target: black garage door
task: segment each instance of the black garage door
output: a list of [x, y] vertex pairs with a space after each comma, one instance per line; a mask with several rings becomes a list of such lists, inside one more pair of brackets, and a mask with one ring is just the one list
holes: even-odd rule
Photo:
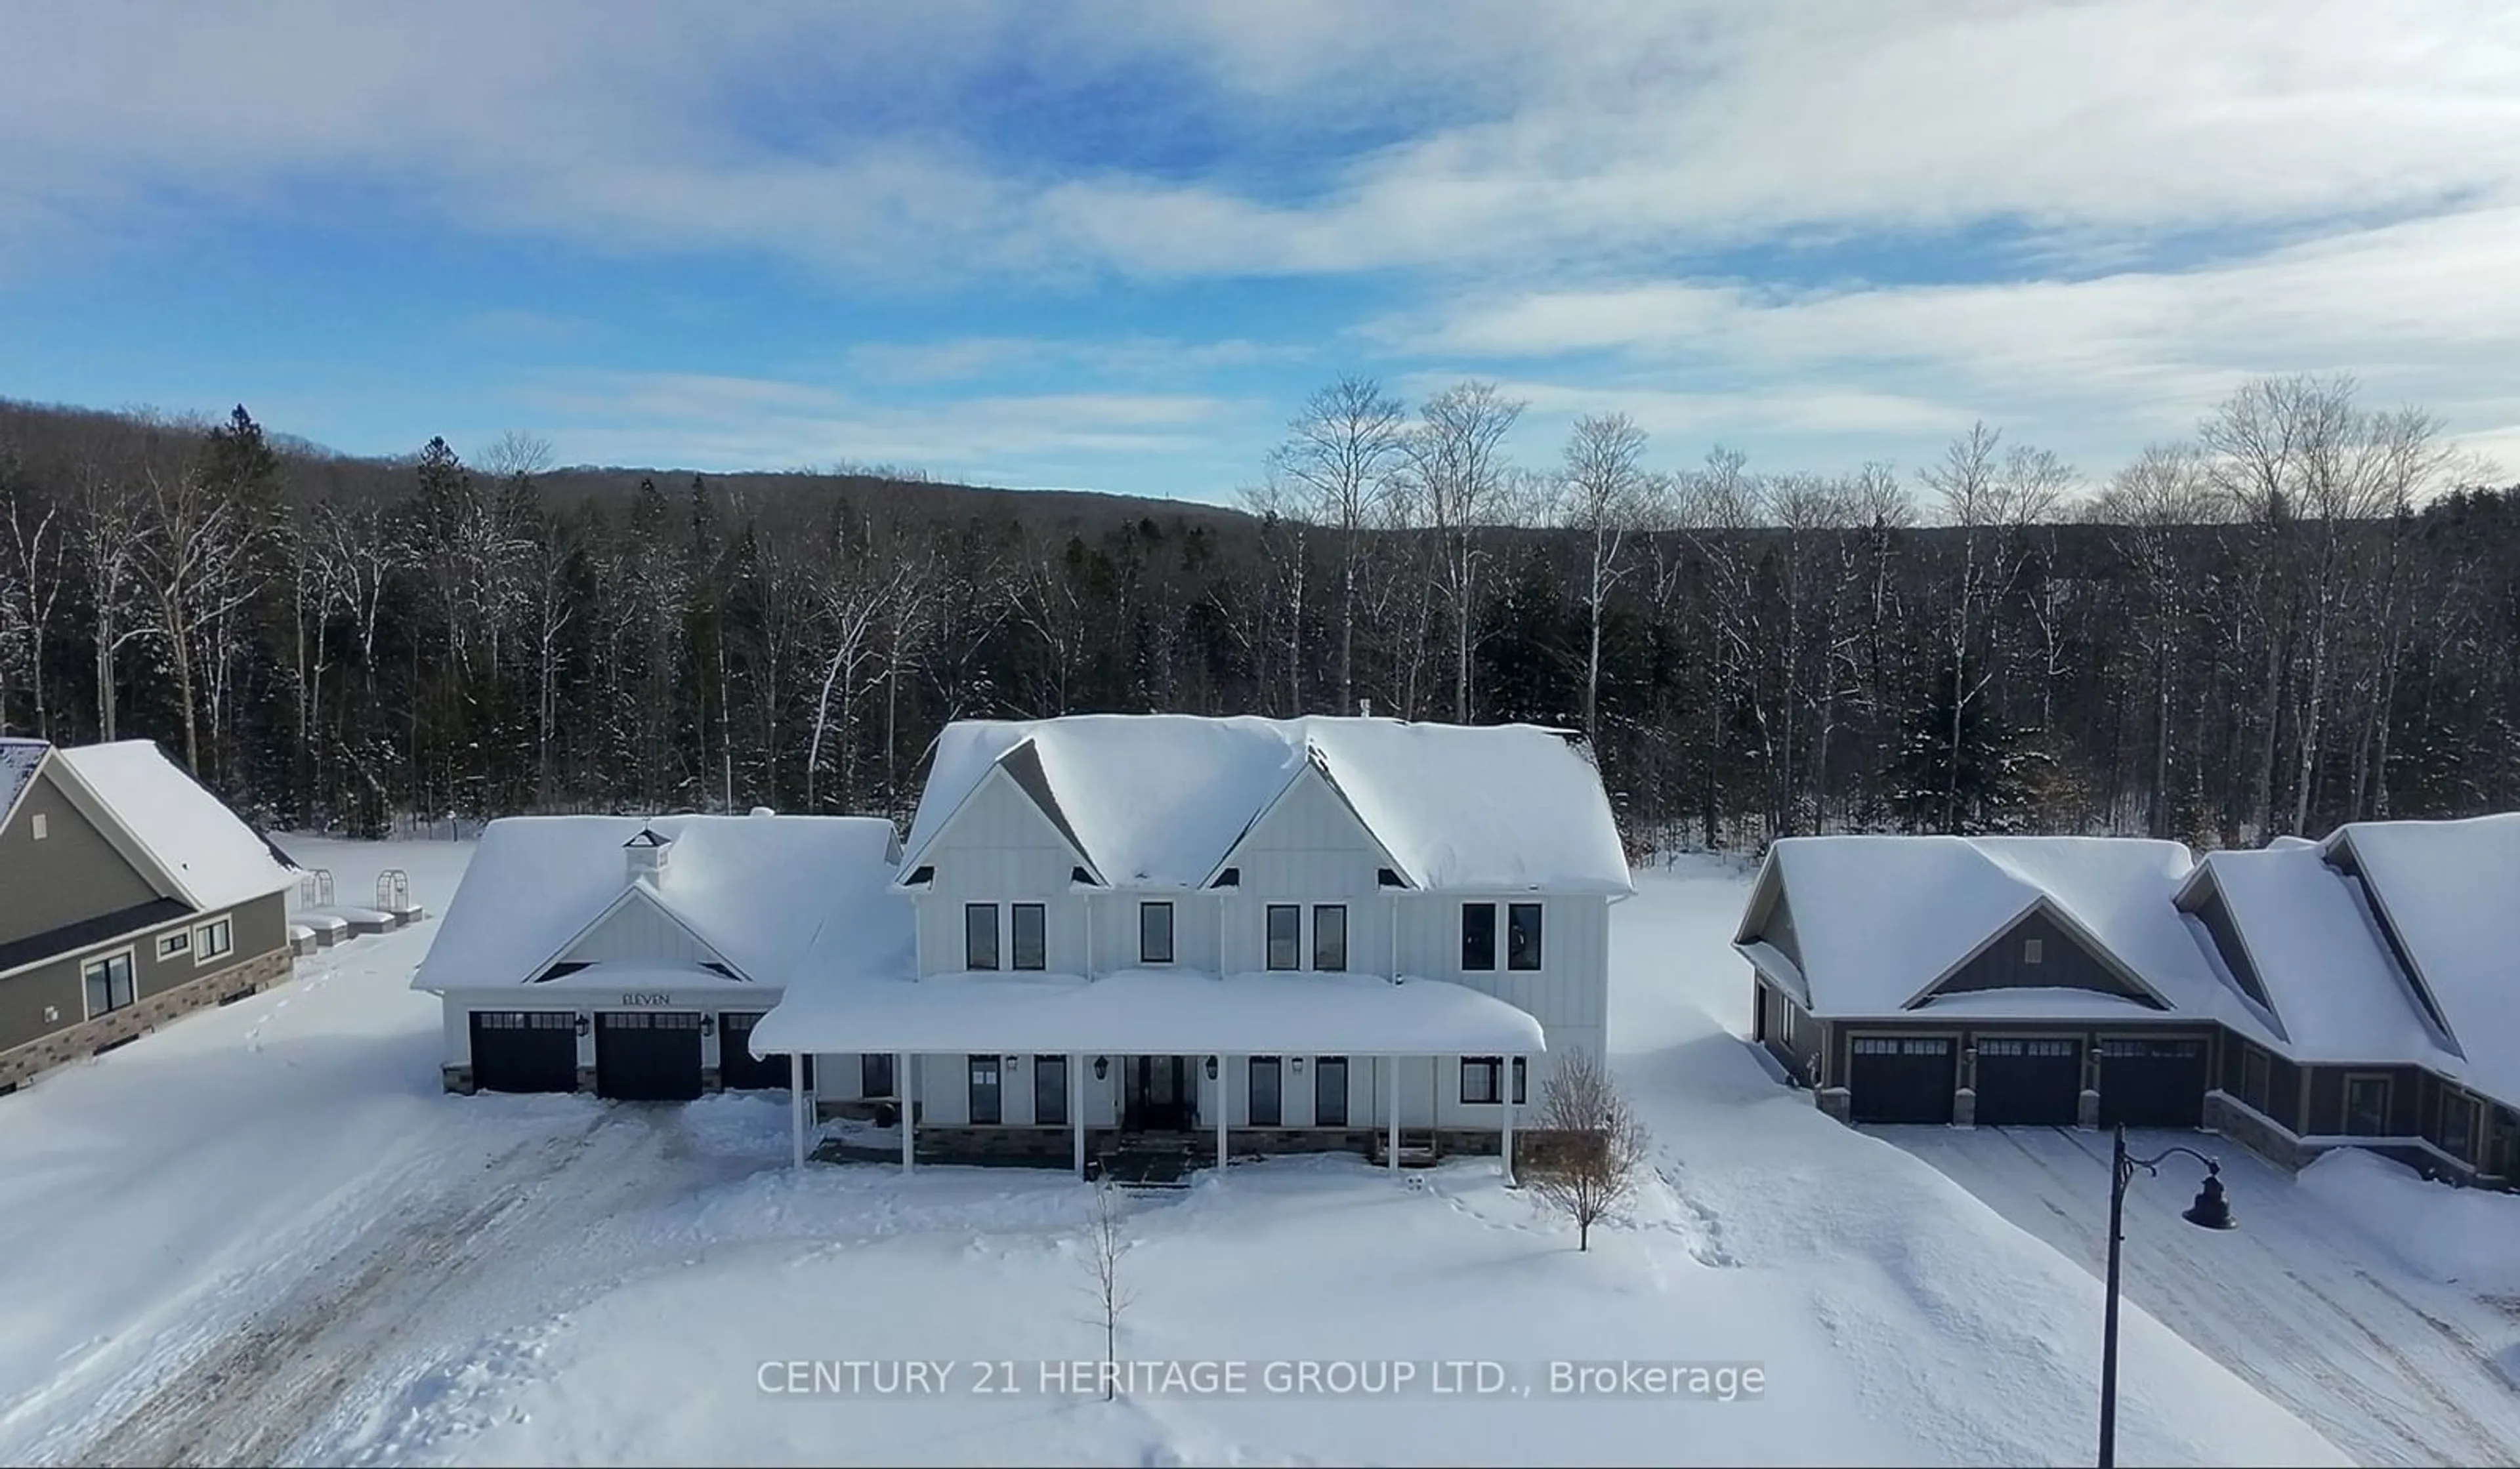
[[636, 1100], [689, 1100], [702, 1092], [701, 1017], [698, 1012], [635, 1012], [600, 1013], [596, 1019], [598, 1094], [608, 1097]]
[[2200, 1127], [2208, 1075], [2207, 1045], [2202, 1039], [2111, 1038], [2100, 1041], [2100, 1125], [2192, 1129]]
[[[750, 1054], [750, 1038], [753, 1027], [762, 1017], [761, 1013], [726, 1012], [718, 1015], [717, 1029], [721, 1055], [720, 1074], [722, 1086], [728, 1090], [786, 1090], [791, 1085], [789, 1058], [783, 1053], [757, 1059]], [[805, 1058], [805, 1078], [810, 1087], [812, 1076], [812, 1057]]]
[[1851, 1118], [1858, 1123], [1949, 1123], [1953, 1117], [1955, 1075], [1953, 1038], [1936, 1037], [1857, 1037], [1852, 1039]]
[[472, 1011], [470, 1022], [472, 1077], [475, 1090], [511, 1092], [571, 1091], [576, 1088], [577, 1038], [573, 1011]]
[[2082, 1083], [2082, 1045], [2078, 1040], [1982, 1037], [1976, 1041], [1975, 1122], [1990, 1126], [2073, 1126], [2077, 1123]]

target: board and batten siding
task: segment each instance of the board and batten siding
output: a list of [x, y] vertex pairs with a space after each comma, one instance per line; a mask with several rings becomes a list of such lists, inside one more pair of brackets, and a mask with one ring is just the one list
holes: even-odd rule
[[[48, 763], [24, 791], [0, 842], [0, 887], [9, 897], [0, 906], [0, 943], [9, 943], [151, 903], [162, 896], [68, 797], [57, 782]], [[42, 818], [47, 834], [39, 841], [33, 835], [37, 818]]]
[[[634, 893], [561, 955], [561, 960], [590, 963], [649, 962], [663, 966], [699, 964], [723, 959], [685, 927], [645, 897]], [[482, 980], [528, 979], [532, 976], [483, 975]]]
[[[991, 771], [950, 820], [948, 827], [916, 860], [934, 869], [930, 883], [911, 889], [921, 976], [965, 970], [965, 907], [971, 902], [999, 904], [1001, 968], [1012, 964], [1011, 918], [1005, 907], [1020, 901], [1045, 904], [1049, 971], [1067, 973], [1086, 972], [1085, 913], [1070, 879], [1078, 859], [1058, 829], [1003, 771]], [[1107, 968], [1107, 961], [1098, 950], [1097, 962]]]
[[[2000, 989], [2075, 989], [2124, 997], [2147, 1004], [2152, 1002], [2044, 912], [2035, 908], [1936, 987], [1937, 995]], [[2028, 959], [2031, 944], [2038, 944], [2038, 961]]]

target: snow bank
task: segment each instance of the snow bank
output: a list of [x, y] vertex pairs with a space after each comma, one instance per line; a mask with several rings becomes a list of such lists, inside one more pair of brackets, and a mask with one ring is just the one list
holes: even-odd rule
[[1500, 1000], [1446, 981], [1285, 971], [1214, 977], [1185, 970], [1122, 970], [1092, 981], [1071, 975], [1012, 976], [1003, 971], [798, 983], [751, 1033], [755, 1055], [788, 1052], [987, 1051], [1148, 1054], [1186, 1053], [1521, 1054], [1545, 1051], [1542, 1028], [1528, 1013]]
[[852, 929], [852, 944], [878, 951], [908, 934], [908, 905], [889, 892], [894, 829], [879, 818], [674, 816], [652, 819], [574, 816], [508, 818], [489, 824], [412, 986], [429, 991], [524, 982], [632, 885], [623, 844], [648, 827], [672, 840], [663, 871], [639, 880], [655, 900], [742, 974], [759, 983], [783, 985], [834, 921]]
[[2443, 1012], [2466, 1065], [2445, 1069], [2500, 1098], [2520, 1101], [2520, 984], [2513, 981], [2513, 956], [2520, 953], [2520, 812], [2458, 821], [2362, 823], [2342, 827], [2329, 842], [2349, 846], [2424, 983]]
[[2378, 1244], [2427, 1277], [2484, 1294], [2520, 1296], [2520, 1256], [2511, 1246], [2520, 1235], [2520, 1196], [2426, 1181], [2410, 1168], [2360, 1149], [2340, 1149], [2324, 1155], [2301, 1171], [2296, 1185], [2353, 1223]]
[[1317, 761], [1415, 885], [1430, 889], [1627, 893], [1633, 887], [1598, 773], [1558, 732], [1523, 725], [1473, 727], [1369, 719], [1088, 715], [1030, 722], [959, 721], [940, 735], [906, 850], [912, 865], [992, 770], [1002, 765], [1067, 825], [1097, 872], [1114, 885], [1188, 888], [1202, 885], [1238, 841], [1310, 761]]
[[172, 762], [150, 740], [129, 740], [57, 750], [59, 760], [175, 880], [198, 909], [226, 908], [289, 888], [296, 877], [275, 858], [269, 845], [226, 806]]

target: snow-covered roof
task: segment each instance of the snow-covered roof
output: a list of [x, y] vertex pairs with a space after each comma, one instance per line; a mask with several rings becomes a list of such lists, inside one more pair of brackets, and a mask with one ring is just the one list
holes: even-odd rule
[[232, 906], [287, 889], [295, 879], [260, 835], [149, 740], [130, 740], [87, 746], [62, 747], [56, 751], [59, 764], [180, 891], [176, 894], [202, 911]]
[[[2280, 1031], [2272, 1049], [2300, 1062], [2357, 1061], [2440, 1066], [2451, 1060], [2423, 1020], [2395, 965], [2345, 879], [2324, 862], [2317, 845], [2280, 841], [2263, 850], [2216, 852], [2204, 858], [2196, 882], [2209, 881], [2220, 894], [2252, 968], [2265, 990]], [[2195, 936], [2205, 952], [2221, 960], [2200, 921]]]
[[873, 977], [797, 985], [752, 1031], [756, 1056], [791, 1051], [927, 1052], [969, 1051], [1124, 1053], [1533, 1054], [1546, 1050], [1542, 1027], [1527, 1011], [1458, 984], [1433, 979], [1280, 972], [1216, 977], [1185, 970], [1122, 970], [1092, 981], [1073, 975], [1012, 976], [1002, 971], [938, 975], [920, 980]]
[[2358, 823], [2339, 828], [2325, 844], [2331, 854], [2343, 845], [2364, 874], [2388, 920], [2465, 1058], [2465, 1070], [2449, 1072], [2506, 1101], [2520, 1102], [2520, 812], [2456, 821]]
[[940, 736], [906, 849], [913, 866], [991, 772], [1003, 768], [1070, 835], [1097, 875], [1114, 886], [1191, 888], [1202, 884], [1309, 761], [1319, 766], [1413, 885], [1427, 889], [1626, 893], [1634, 890], [1608, 802], [1591, 759], [1560, 732], [1525, 725], [1472, 727], [1377, 719], [1088, 715], [1028, 722], [966, 721], [949, 726]]
[[[529, 982], [575, 938], [636, 887], [752, 982], [781, 986], [827, 935], [881, 953], [889, 965], [908, 950], [910, 913], [889, 887], [898, 845], [890, 823], [875, 818], [684, 815], [646, 819], [605, 816], [516, 817], [488, 824], [412, 985], [432, 991]], [[670, 841], [662, 868], [633, 875], [623, 847], [649, 828]]]
[[51, 746], [47, 741], [28, 738], [0, 738], [0, 826], [5, 826], [14, 812], [17, 803], [33, 779]]
[[[2226, 1020], [2255, 1036], [2266, 1029], [2221, 983], [2171, 901], [2193, 865], [2186, 847], [2173, 842], [2127, 838], [2053, 836], [1847, 835], [1780, 839], [1772, 848], [1757, 892], [1778, 882], [1789, 898], [1802, 974], [1817, 1015], [1845, 1016], [1906, 1014], [1926, 990], [2033, 910], [2045, 908], [2180, 1015]], [[1923, 1008], [1938, 1013], [1998, 1014], [2008, 1003], [2025, 1015], [2046, 1018], [2076, 1009], [2103, 1018], [2161, 1013], [2095, 991], [2048, 990], [2030, 1000], [1934, 998]]]

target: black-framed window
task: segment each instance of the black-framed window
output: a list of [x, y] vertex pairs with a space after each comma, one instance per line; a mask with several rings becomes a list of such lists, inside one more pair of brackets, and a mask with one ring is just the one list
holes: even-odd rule
[[125, 952], [91, 960], [82, 966], [89, 1014], [94, 1017], [131, 1005], [135, 999], [132, 956]]
[[2476, 1161], [2471, 1157], [2477, 1134], [2477, 1102], [2473, 1098], [2446, 1090], [2441, 1093], [2440, 1143], [2445, 1150], [2463, 1161]]
[[1175, 961], [1173, 903], [1167, 901], [1145, 901], [1140, 904], [1140, 959], [1141, 963], [1165, 964]]
[[861, 1097], [866, 1098], [888, 1098], [897, 1095], [894, 1059], [892, 1052], [867, 1053], [861, 1055]]
[[996, 1053], [968, 1055], [969, 1122], [973, 1125], [997, 1125], [1002, 1122], [1003, 1108], [1002, 1061]]
[[1034, 1121], [1038, 1126], [1062, 1126], [1068, 1123], [1068, 1061], [1064, 1054], [1046, 1054], [1033, 1057]]
[[1343, 905], [1316, 905], [1313, 911], [1314, 930], [1313, 968], [1320, 971], [1338, 972], [1347, 969], [1347, 908]]
[[1503, 1058], [1496, 1056], [1462, 1057], [1461, 1064], [1461, 1101], [1464, 1104], [1497, 1104], [1502, 1098]]
[[1349, 1063], [1345, 1056], [1323, 1056], [1315, 1058], [1315, 1107], [1314, 1122], [1317, 1127], [1346, 1127], [1349, 1117]]
[[967, 968], [970, 970], [995, 970], [1000, 966], [997, 905], [984, 903], [966, 904], [966, 927]]
[[1527, 1082], [1528, 1074], [1527, 1057], [1516, 1056], [1512, 1060], [1511, 1065], [1513, 1104], [1517, 1106], [1527, 1105]]
[[1265, 909], [1265, 964], [1270, 970], [1292, 970], [1301, 967], [1301, 908], [1296, 905], [1273, 905]]
[[2269, 1110], [2271, 1086], [2271, 1059], [2266, 1051], [2252, 1045], [2244, 1046], [2242, 1058], [2241, 1098], [2248, 1106], [2262, 1113]]
[[2344, 1133], [2352, 1136], [2389, 1136], [2389, 1124], [2391, 1082], [2387, 1075], [2348, 1076], [2345, 1085]]
[[1543, 966], [1543, 905], [1534, 902], [1509, 904], [1508, 908], [1508, 968], [1514, 970], [1540, 970]]
[[1282, 1069], [1281, 1058], [1276, 1056], [1252, 1056], [1248, 1062], [1248, 1126], [1259, 1128], [1274, 1128], [1282, 1126]]
[[1046, 905], [1037, 903], [1016, 903], [1011, 907], [1011, 950], [1012, 967], [1016, 970], [1045, 970], [1047, 958]]
[[196, 962], [204, 963], [225, 957], [234, 951], [232, 920], [228, 917], [222, 916], [196, 927], [193, 947]]
[[1491, 903], [1465, 903], [1462, 907], [1461, 967], [1466, 971], [1494, 970], [1496, 966], [1496, 906]]

